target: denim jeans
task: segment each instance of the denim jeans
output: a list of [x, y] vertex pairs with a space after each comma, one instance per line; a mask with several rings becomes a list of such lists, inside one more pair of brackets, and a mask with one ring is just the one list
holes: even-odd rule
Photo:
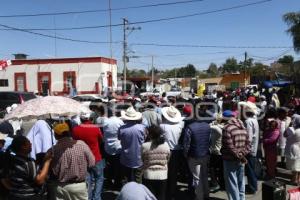
[[245, 200], [245, 189], [244, 170], [244, 165], [238, 161], [229, 161], [225, 160], [223, 161], [224, 165], [224, 177], [226, 190], [228, 197], [229, 200]]
[[142, 169], [141, 167], [137, 168], [130, 168], [125, 166], [121, 164], [121, 166], [120, 170], [123, 170], [121, 171], [122, 177], [122, 184], [124, 185], [126, 183], [131, 182], [133, 181], [138, 183], [142, 183]]
[[194, 186], [197, 199], [198, 200], [208, 199], [209, 195], [208, 178], [208, 166], [209, 156], [203, 156], [205, 157], [197, 158], [188, 158], [188, 162], [190, 170], [193, 176], [193, 186]]
[[246, 157], [248, 162], [247, 163], [245, 166], [245, 173], [247, 177], [249, 189], [250, 192], [256, 192], [257, 190], [257, 179], [255, 171], [255, 165], [256, 157], [255, 157], [251, 155], [247, 155], [247, 157]]
[[167, 199], [169, 200], [176, 197], [177, 178], [179, 170], [179, 165], [181, 161], [180, 158], [181, 160], [182, 151], [178, 150], [171, 150], [171, 153], [168, 165], [168, 171], [167, 190]]
[[88, 199], [91, 200], [101, 200], [101, 196], [104, 179], [104, 175], [105, 161], [103, 158], [101, 161], [97, 162], [95, 166], [91, 168], [89, 168], [87, 177], [88, 191]]

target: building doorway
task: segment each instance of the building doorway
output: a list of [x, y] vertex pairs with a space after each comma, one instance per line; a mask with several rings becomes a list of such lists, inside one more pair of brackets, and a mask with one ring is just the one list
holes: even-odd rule
[[51, 91], [51, 72], [38, 72], [38, 90], [40, 94], [40, 95], [45, 96], [49, 95]]

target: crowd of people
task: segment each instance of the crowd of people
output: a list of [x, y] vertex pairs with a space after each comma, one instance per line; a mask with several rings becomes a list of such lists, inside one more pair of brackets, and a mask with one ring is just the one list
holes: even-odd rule
[[[119, 190], [118, 200], [171, 200], [177, 197], [179, 181], [188, 183], [189, 199], [205, 200], [209, 198], [209, 193], [221, 190], [226, 192], [229, 200], [245, 200], [245, 194], [255, 194], [258, 189], [258, 178], [271, 179], [276, 178], [276, 166], [280, 166], [293, 171], [292, 183], [300, 185], [300, 107], [293, 96], [288, 102], [280, 102], [276, 90], [266, 92], [255, 88], [251, 90], [239, 89], [233, 92], [214, 92], [199, 99], [193, 95], [188, 99], [162, 96], [145, 98], [127, 97], [121, 100], [112, 99], [108, 102], [89, 105], [93, 112], [69, 118], [45, 119], [38, 119], [29, 131], [22, 131], [12, 134], [0, 133], [0, 163], [4, 163], [0, 168], [0, 199], [10, 199], [14, 200], [25, 199], [100, 200], [105, 189]], [[260, 159], [264, 160], [263, 164], [266, 168], [266, 175], [262, 178], [255, 167]]]

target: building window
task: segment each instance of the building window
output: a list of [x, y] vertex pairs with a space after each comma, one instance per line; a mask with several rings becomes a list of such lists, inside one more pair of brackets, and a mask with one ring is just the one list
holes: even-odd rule
[[9, 86], [8, 83], [8, 79], [0, 79], [0, 87], [8, 87]]
[[26, 92], [27, 92], [26, 77], [26, 73], [15, 73], [14, 75], [15, 87], [15, 91]]

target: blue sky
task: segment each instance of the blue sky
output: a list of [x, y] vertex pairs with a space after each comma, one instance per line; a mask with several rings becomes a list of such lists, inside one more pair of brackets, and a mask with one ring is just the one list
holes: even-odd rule
[[[299, 11], [300, 5], [300, 0], [275, 0], [265, 3], [227, 11], [180, 19], [135, 25], [135, 27], [140, 26], [141, 30], [133, 31], [128, 37], [128, 45], [130, 50], [134, 52], [129, 56], [139, 56], [139, 58], [132, 58], [128, 64], [129, 68], [142, 68], [147, 70], [151, 64], [151, 55], [154, 55], [154, 66], [161, 69], [183, 66], [189, 63], [194, 64], [197, 69], [206, 69], [211, 62], [221, 65], [229, 57], [235, 57], [241, 61], [245, 51], [258, 62], [271, 63], [284, 53], [293, 55], [300, 60], [300, 55], [295, 55], [293, 49], [286, 48], [280, 49], [256, 49], [238, 48], [234, 49], [214, 48], [190, 48], [143, 46], [134, 46], [133, 43], [182, 44], [194, 45], [241, 46], [275, 46], [292, 47], [292, 39], [285, 31], [288, 27], [282, 20], [282, 14], [293, 11]], [[6, 59], [11, 58], [11, 54], [22, 52], [28, 54], [32, 58], [73, 57], [96, 56], [110, 57], [110, 44], [94, 44], [80, 43], [46, 38], [22, 32], [1, 30], [0, 35], [0, 58]], [[112, 12], [112, 24], [120, 24], [125, 16], [131, 22], [141, 21], [185, 15], [221, 9], [259, 1], [260, 0], [202, 0], [204, 1], [183, 4], [115, 11]], [[108, 9], [108, 0], [91, 0], [87, 1], [81, 0], [45, 0], [41, 1], [35, 0], [1, 0], [1, 15], [27, 14], [104, 9]], [[109, 24], [109, 12], [99, 12], [98, 13], [78, 14], [54, 16], [26, 17], [18, 18], [0, 18], [0, 24], [6, 25], [18, 28], [59, 28], [104, 25]], [[109, 28], [104, 28], [65, 31], [56, 31], [56, 36], [89, 41], [109, 41]], [[111, 8], [117, 8], [179, 1], [181, 0], [138, 0], [111, 0]], [[112, 57], [117, 59], [120, 70], [123, 65], [121, 61], [122, 55], [122, 43], [112, 44]], [[122, 41], [123, 37], [122, 26], [112, 28], [112, 41]], [[55, 31], [34, 31], [42, 34], [54, 35]]]

